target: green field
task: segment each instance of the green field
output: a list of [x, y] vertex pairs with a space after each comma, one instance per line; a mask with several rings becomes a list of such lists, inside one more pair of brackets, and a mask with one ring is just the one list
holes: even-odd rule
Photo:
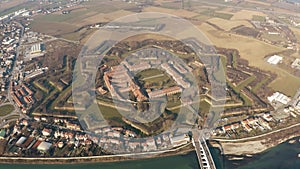
[[216, 12], [212, 15], [215, 17], [217, 17], [223, 19], [229, 20], [234, 16], [231, 14], [229, 14]]
[[253, 75], [251, 76], [236, 86], [237, 90], [240, 91], [241, 90], [254, 80], [257, 78]]
[[270, 77], [266, 78], [258, 83], [256, 85], [252, 90], [254, 93], [259, 89], [269, 80], [271, 79], [269, 78]]
[[147, 85], [149, 85], [156, 88], [164, 88], [169, 87], [177, 85], [176, 84], [172, 78], [164, 74], [164, 72], [158, 69], [149, 69], [142, 71], [137, 74], [136, 77], [140, 78], [141, 84], [142, 82], [147, 89]]
[[149, 69], [142, 71], [139, 73], [138, 74], [139, 77], [143, 79], [146, 78], [147, 78], [158, 75], [165, 73], [164, 72], [158, 69]]
[[[233, 83], [227, 82], [227, 85], [231, 87], [235, 92], [236, 93], [238, 93], [241, 100], [243, 101], [243, 105], [246, 106], [250, 106], [252, 105], [252, 101], [246, 96], [241, 92], [242, 88], [240, 89], [239, 89], [232, 84]], [[251, 79], [253, 78], [251, 75], [251, 77], [245, 80], [246, 81], [249, 79], [253, 80]]]
[[48, 93], [50, 92], [49, 89], [48, 89], [41, 84], [37, 81], [34, 81], [33, 83], [35, 87], [43, 91], [43, 92]]
[[71, 92], [72, 88], [71, 84], [70, 86], [65, 89], [65, 90], [61, 92], [57, 98], [55, 99], [51, 105], [51, 109], [54, 110], [56, 106], [57, 106], [60, 101], [63, 101], [64, 102], [65, 97]]
[[264, 16], [254, 15], [253, 15], [252, 19], [253, 21], [257, 21], [264, 22], [265, 21], [265, 17]]
[[112, 120], [121, 119], [122, 117], [122, 116], [117, 109], [113, 108], [107, 106], [99, 105], [99, 108], [103, 117], [108, 120]]
[[13, 105], [3, 105], [5, 106], [0, 106], [0, 116], [5, 116], [9, 114], [13, 111], [15, 110]]
[[20, 115], [12, 115], [5, 118], [8, 122], [8, 120], [19, 119]]

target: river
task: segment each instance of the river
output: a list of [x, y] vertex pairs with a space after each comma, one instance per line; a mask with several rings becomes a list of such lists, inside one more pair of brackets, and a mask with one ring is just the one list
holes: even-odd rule
[[[229, 160], [232, 156], [221, 156], [219, 150], [211, 147], [211, 151], [218, 169], [285, 169], [300, 169], [300, 158], [297, 157], [300, 152], [300, 145], [299, 141], [300, 137], [293, 139], [297, 141], [291, 145], [288, 141], [266, 151], [260, 154], [254, 156], [250, 158], [248, 157], [243, 157], [243, 160]], [[195, 152], [192, 152], [186, 155], [181, 155], [169, 157], [156, 158], [143, 160], [122, 162], [106, 163], [75, 164], [53, 165], [47, 165], [43, 164], [41, 165], [31, 164], [27, 165], [23, 164], [0, 164], [0, 169], [31, 169], [35, 168], [42, 169], [155, 169], [199, 169], [197, 158]]]

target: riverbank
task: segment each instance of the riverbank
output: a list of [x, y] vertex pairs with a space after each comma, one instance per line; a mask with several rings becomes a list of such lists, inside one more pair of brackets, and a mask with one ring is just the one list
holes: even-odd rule
[[131, 154], [109, 155], [99, 156], [77, 157], [62, 157], [52, 158], [46, 157], [48, 158], [38, 157], [0, 157], [0, 164], [75, 164], [84, 163], [113, 162], [128, 161], [146, 159], [147, 159], [172, 156], [181, 155], [185, 155], [195, 150], [191, 142], [189, 144], [178, 147], [179, 148], [169, 150], [152, 152], [147, 152]]
[[[147, 159], [180, 155], [185, 155], [195, 150], [191, 143], [174, 149], [162, 151], [151, 152], [147, 152], [131, 154], [110, 155], [100, 156], [78, 157], [59, 157], [55, 158], [31, 157], [0, 157], [0, 163], [5, 164], [67, 164], [89, 163], [106, 162], [112, 162], [127, 161]], [[276, 146], [290, 139], [300, 136], [300, 124], [296, 124], [279, 130], [257, 136], [247, 138], [231, 140], [227, 139], [213, 139], [209, 142], [212, 147], [219, 148], [222, 154], [226, 155], [230, 155], [243, 156], [252, 155], [260, 153], [268, 149]]]
[[241, 139], [230, 140], [228, 139], [211, 139], [213, 140], [209, 143], [214, 147], [219, 148], [223, 154], [228, 155], [252, 155], [260, 153], [268, 149], [276, 146], [290, 139], [300, 136], [300, 124], [296, 124], [279, 130], [257, 136]]
[[146, 159], [138, 159], [129, 161], [125, 161], [106, 163], [101, 162], [97, 163], [92, 163], [72, 164], [67, 163], [65, 164], [0, 164], [0, 169], [35, 169], [33, 168], [42, 169], [157, 169], [200, 169], [197, 159], [197, 156], [195, 152], [192, 152], [187, 154], [183, 155], [172, 156], [166, 157]]

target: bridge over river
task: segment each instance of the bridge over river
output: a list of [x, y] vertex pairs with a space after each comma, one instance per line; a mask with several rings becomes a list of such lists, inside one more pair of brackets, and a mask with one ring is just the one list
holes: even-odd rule
[[195, 130], [191, 133], [193, 133], [193, 137], [192, 141], [195, 148], [198, 160], [200, 167], [198, 168], [203, 169], [216, 169], [216, 167], [212, 157], [209, 149], [206, 142], [206, 139], [203, 133], [206, 133], [204, 132], [199, 130]]

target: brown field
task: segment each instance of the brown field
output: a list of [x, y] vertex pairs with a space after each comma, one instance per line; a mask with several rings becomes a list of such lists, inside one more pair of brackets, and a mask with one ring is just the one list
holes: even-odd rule
[[241, 10], [241, 11], [235, 13], [233, 17], [232, 16], [231, 20], [251, 20], [254, 15], [262, 16], [266, 16], [266, 14], [260, 12], [254, 11], [245, 10]]
[[244, 0], [247, 2], [254, 3], [255, 4], [267, 6], [271, 6], [271, 4], [269, 3], [264, 2], [256, 0]]
[[[300, 78], [294, 76], [279, 67], [268, 64], [265, 60], [264, 57], [271, 54], [284, 51], [286, 49], [267, 44], [256, 39], [228, 33], [217, 30], [208, 24], [205, 23], [199, 26], [199, 28], [211, 41], [215, 45], [219, 47], [226, 48], [231, 48], [239, 50], [241, 58], [245, 59], [249, 61], [249, 65], [252, 66], [257, 67], [266, 71], [270, 71], [277, 74], [278, 76], [269, 86], [275, 90], [280, 91], [288, 95], [293, 96], [296, 91], [300, 86]], [[289, 87], [288, 87], [284, 84], [289, 84]]]
[[27, 0], [9, 0], [7, 1], [0, 1], [0, 11], [2, 11], [6, 9], [11, 8], [23, 3], [29, 1]]
[[160, 5], [164, 3], [170, 2], [174, 2], [174, 0], [155, 0], [156, 5], [157, 4], [161, 4]]
[[77, 29], [80, 28], [68, 23], [56, 22], [52, 22], [40, 20], [36, 21], [34, 21], [31, 26], [33, 31], [39, 32], [47, 34], [56, 36], [68, 33], [73, 32]]
[[218, 10], [214, 11], [220, 13], [230, 14], [234, 15], [236, 13], [230, 8], [225, 8], [227, 9]]
[[138, 34], [140, 35], [133, 36], [123, 40], [124, 41], [143, 41], [148, 39], [163, 40], [174, 40], [174, 38], [165, 36], [158, 34]]
[[81, 44], [84, 44], [91, 36], [92, 35], [96, 32], [96, 29], [88, 29], [90, 30], [84, 29], [80, 29], [82, 30], [74, 32], [66, 34], [65, 34], [61, 36], [62, 38], [74, 41], [80, 41]]
[[230, 31], [231, 29], [242, 25], [253, 28], [252, 24], [251, 24], [247, 21], [237, 21], [227, 20], [219, 18], [214, 18], [207, 20], [207, 21], [221, 28], [226, 31]]
[[298, 41], [300, 41], [300, 29], [291, 27], [290, 28], [294, 33]]
[[90, 1], [83, 4], [80, 8], [72, 10], [70, 14], [63, 15], [59, 12], [47, 15], [41, 15], [34, 17], [34, 21], [31, 26], [35, 32], [36, 31], [52, 35], [60, 35], [69, 34], [80, 28], [84, 26], [93, 24], [101, 22], [108, 22], [123, 16], [129, 15], [133, 13], [124, 9], [130, 9], [134, 7], [134, 5], [123, 2], [101, 1]]
[[[299, 58], [300, 60], [300, 53], [296, 53], [298, 52], [295, 53], [290, 56], [297, 58]], [[293, 59], [293, 61], [294, 61], [294, 60]]]
[[96, 15], [89, 17], [86, 18], [79, 23], [84, 24], [85, 24], [85, 25], [94, 23], [103, 22], [109, 22], [119, 18], [125, 16], [133, 14], [133, 12], [123, 10], [119, 10], [114, 12], [103, 14], [105, 13], [100, 13]]
[[148, 7], [143, 9], [144, 12], [156, 12], [167, 13], [173, 15], [175, 15], [179, 17], [187, 18], [191, 18], [196, 16], [199, 15], [199, 14], [195, 12], [191, 12], [186, 10], [178, 9], [169, 9], [157, 7]]

